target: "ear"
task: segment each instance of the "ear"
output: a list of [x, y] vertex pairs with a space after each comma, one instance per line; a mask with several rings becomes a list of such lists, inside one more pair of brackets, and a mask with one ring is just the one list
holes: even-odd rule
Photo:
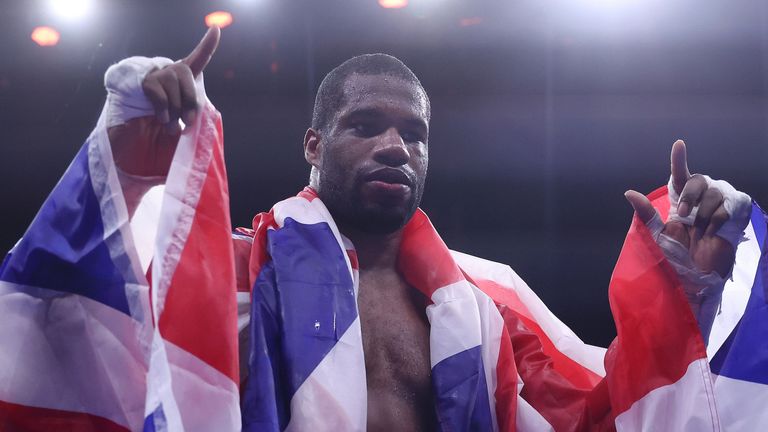
[[310, 127], [305, 134], [303, 143], [305, 160], [314, 167], [319, 168], [320, 162], [320, 145], [321, 141], [319, 132]]

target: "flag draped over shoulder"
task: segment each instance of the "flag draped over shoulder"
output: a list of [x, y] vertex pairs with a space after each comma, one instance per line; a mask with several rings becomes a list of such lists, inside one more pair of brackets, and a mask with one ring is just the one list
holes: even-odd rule
[[[105, 124], [106, 107], [96, 127], [18, 244], [8, 253], [0, 270], [0, 430], [146, 431], [183, 430], [240, 430], [237, 359], [235, 281], [220, 114], [206, 99], [201, 78], [197, 83], [202, 109], [197, 119], [182, 135], [164, 189], [156, 228], [158, 235], [147, 244], [134, 244], [134, 237], [113, 160]], [[151, 270], [143, 267], [137, 251], [149, 249], [152, 257]]]
[[[603, 349], [586, 345], [552, 314], [509, 267], [448, 250], [424, 213], [418, 210], [404, 229], [397, 267], [409, 284], [422, 292], [429, 301], [426, 312], [430, 325], [430, 352], [435, 409], [441, 430], [550, 430], [567, 424], [576, 427], [599, 423], [606, 418], [606, 408], [592, 410], [585, 402], [592, 389], [601, 381]], [[357, 255], [351, 242], [341, 235], [323, 203], [309, 187], [297, 196], [278, 203], [270, 212], [256, 216], [253, 231], [240, 230], [239, 241], [247, 241], [242, 234], [253, 236], [249, 267], [253, 298], [251, 311], [249, 371], [242, 404], [244, 429], [256, 431], [301, 430], [366, 430], [367, 389], [363, 346], [356, 300], [359, 287]], [[597, 412], [595, 419], [588, 417], [591, 411]]]
[[[448, 250], [424, 213], [418, 210], [404, 229], [397, 267], [408, 283], [422, 292], [429, 301], [426, 312], [430, 325], [430, 352], [435, 409], [441, 430], [524, 431], [610, 429], [609, 402], [602, 383], [604, 349], [587, 345], [554, 316], [522, 280], [507, 266]], [[252, 289], [249, 368], [242, 404], [244, 429], [256, 431], [302, 430], [366, 430], [367, 389], [365, 365], [357, 302], [359, 268], [354, 245], [339, 232], [329, 212], [313, 190], [308, 188], [297, 196], [278, 203], [270, 212], [256, 216], [252, 230], [240, 230], [235, 241], [246, 243], [250, 254], [249, 278]]]
[[[720, 377], [711, 375], [705, 345], [674, 271], [642, 223], [634, 220], [610, 284], [610, 302], [617, 324], [618, 337], [607, 351], [585, 344], [548, 310], [532, 290], [507, 266], [448, 250], [424, 214], [418, 211], [404, 229], [398, 266], [405, 279], [429, 298], [430, 346], [435, 407], [442, 430], [503, 430], [507, 431], [586, 430], [672, 430], [679, 431], [730, 430], [739, 424], [764, 424], [762, 410], [736, 409]], [[252, 230], [240, 230], [235, 242], [245, 242], [250, 253], [248, 285], [252, 287], [249, 370], [243, 398], [243, 421], [245, 430], [365, 430], [366, 394], [364, 361], [356, 300], [359, 270], [353, 245], [339, 233], [330, 215], [313, 190], [307, 188], [296, 197], [278, 203], [270, 212], [256, 216]], [[764, 303], [765, 254], [756, 246], [764, 244], [765, 218], [756, 205], [751, 226], [757, 233], [739, 247], [735, 276], [725, 289], [756, 279], [754, 293]], [[665, 218], [669, 205], [664, 187], [649, 196]], [[739, 413], [737, 422], [728, 420], [727, 405]], [[765, 352], [766, 342], [762, 342], [752, 353]], [[761, 271], [756, 264], [761, 255], [763, 262]], [[764, 368], [754, 374], [765, 378]], [[753, 364], [766, 364], [764, 356]]]
[[[366, 376], [360, 321], [357, 307], [358, 261], [353, 245], [340, 234], [327, 209], [311, 189], [306, 189], [300, 195], [277, 204], [272, 211], [256, 217], [254, 246], [251, 252], [251, 277], [253, 284], [250, 337], [249, 374], [243, 396], [244, 429], [256, 431], [283, 430], [365, 430], [367, 401]], [[405, 229], [398, 266], [408, 282], [422, 291], [431, 302], [427, 309], [430, 326], [430, 354], [436, 410], [442, 427], [448, 430], [498, 430], [499, 423], [507, 430], [514, 429], [517, 381], [510, 344], [502, 344], [504, 324], [491, 299], [466, 279], [424, 214], [418, 211]], [[421, 259], [430, 256], [431, 267], [426, 267]], [[496, 405], [497, 398], [502, 398], [506, 403]], [[505, 368], [496, 372], [500, 360]]]

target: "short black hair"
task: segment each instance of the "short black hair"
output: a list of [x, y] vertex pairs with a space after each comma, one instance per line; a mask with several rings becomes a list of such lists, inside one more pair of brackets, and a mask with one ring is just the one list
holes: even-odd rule
[[428, 96], [420, 81], [410, 68], [400, 60], [393, 56], [381, 53], [358, 55], [347, 60], [329, 72], [324, 78], [320, 85], [315, 98], [311, 128], [320, 131], [326, 131], [336, 113], [340, 110], [344, 103], [344, 84], [349, 77], [354, 74], [367, 75], [382, 75], [401, 79], [416, 86], [424, 93], [427, 104], [427, 118], [431, 117], [431, 108]]

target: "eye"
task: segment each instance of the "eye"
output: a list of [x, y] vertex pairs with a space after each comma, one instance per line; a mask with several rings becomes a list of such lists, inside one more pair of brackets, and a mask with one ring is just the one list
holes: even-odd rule
[[376, 135], [376, 130], [375, 125], [369, 122], [356, 122], [351, 124], [351, 128], [355, 133], [356, 135], [364, 137], [371, 137]]
[[423, 142], [426, 140], [425, 139], [422, 134], [412, 131], [406, 131], [400, 134], [404, 142]]

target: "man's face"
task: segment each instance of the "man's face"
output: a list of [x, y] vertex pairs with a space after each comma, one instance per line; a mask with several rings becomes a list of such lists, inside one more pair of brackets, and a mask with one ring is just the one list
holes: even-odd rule
[[423, 193], [428, 161], [428, 112], [426, 96], [421, 88], [402, 79], [379, 75], [370, 76], [354, 74], [346, 80], [344, 88], [344, 104], [321, 139], [318, 187], [319, 195], [338, 223], [371, 233], [391, 233], [405, 225], [419, 205]]

